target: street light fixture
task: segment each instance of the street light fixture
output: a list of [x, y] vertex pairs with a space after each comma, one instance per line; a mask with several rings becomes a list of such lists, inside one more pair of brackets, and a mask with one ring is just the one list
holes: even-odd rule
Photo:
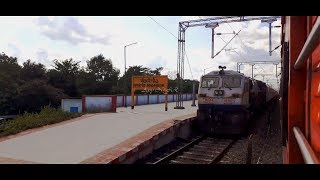
[[[124, 64], [125, 68], [124, 75], [125, 77], [126, 72], [126, 68], [127, 70], [126, 65], [126, 47], [136, 44], [137, 44], [137, 42], [133, 42], [135, 43], [128, 44], [124, 46]], [[126, 99], [127, 95], [125, 95], [125, 107], [127, 107], [127, 97]], [[126, 86], [126, 78], [124, 81], [124, 85], [125, 89], [127, 89]]]
[[124, 46], [124, 59], [125, 67], [125, 71], [124, 75], [126, 72], [126, 68], [127, 70], [126, 65], [126, 47], [127, 47], [138, 43], [136, 42], [129, 44]]

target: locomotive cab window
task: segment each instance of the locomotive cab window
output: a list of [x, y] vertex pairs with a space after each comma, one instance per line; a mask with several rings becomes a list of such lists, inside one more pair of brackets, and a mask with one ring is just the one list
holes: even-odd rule
[[202, 80], [202, 84], [201, 84], [203, 88], [215, 88], [219, 86], [219, 79], [221, 78], [217, 77], [211, 77], [209, 78], [203, 78]]
[[241, 84], [241, 77], [231, 76], [227, 76], [223, 77], [223, 87], [232, 88], [239, 88]]

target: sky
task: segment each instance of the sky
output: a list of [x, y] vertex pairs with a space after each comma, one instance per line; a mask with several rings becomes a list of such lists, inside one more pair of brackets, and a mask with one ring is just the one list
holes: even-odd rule
[[[18, 16], [0, 16], [0, 51], [8, 55], [17, 57], [20, 65], [28, 59], [44, 64], [48, 69], [52, 68], [52, 63], [54, 59], [62, 60], [71, 58], [80, 62], [80, 66], [85, 66], [87, 60], [94, 56], [101, 54], [110, 59], [116, 68], [120, 69], [121, 75], [124, 71], [124, 46], [136, 42], [136, 44], [126, 47], [126, 57], [127, 67], [135, 65], [143, 65], [151, 68], [164, 67], [162, 73], [171, 76], [176, 73], [177, 65], [178, 42], [176, 38], [178, 34], [178, 25], [180, 21], [184, 21], [202, 18], [209, 18], [207, 16], [95, 16]], [[223, 51], [212, 60], [211, 55], [211, 29], [203, 27], [191, 27], [186, 30], [185, 43], [186, 52], [190, 66], [185, 60], [185, 79], [199, 79], [203, 73], [218, 69], [219, 64], [225, 66], [230, 70], [236, 70], [236, 63], [246, 61], [280, 61], [280, 47], [269, 57], [269, 31], [268, 24], [260, 21], [250, 21], [248, 22], [236, 22], [225, 24], [220, 24], [214, 31], [218, 33], [229, 33], [241, 31], [226, 48], [234, 51]], [[277, 89], [279, 85], [276, 78], [276, 65], [254, 65], [255, 78], [266, 82]], [[214, 52], [220, 51], [226, 43], [232, 38], [234, 34], [226, 34], [215, 37]], [[279, 45], [281, 28], [272, 28], [272, 49]], [[242, 65], [241, 72], [251, 77], [251, 65]], [[280, 20], [273, 22], [273, 26], [281, 25]], [[280, 66], [278, 66], [278, 74], [280, 71]]]

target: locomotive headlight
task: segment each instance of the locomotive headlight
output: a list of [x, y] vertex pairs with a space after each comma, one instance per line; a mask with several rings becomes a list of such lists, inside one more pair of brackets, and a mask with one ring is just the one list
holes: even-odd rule
[[214, 94], [217, 95], [220, 93], [216, 90], [215, 92], [214, 90]]
[[223, 95], [223, 91], [220, 90], [219, 93], [219, 95]]

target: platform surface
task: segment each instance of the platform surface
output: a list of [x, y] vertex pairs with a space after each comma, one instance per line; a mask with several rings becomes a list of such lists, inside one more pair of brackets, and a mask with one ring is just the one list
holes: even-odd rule
[[117, 113], [103, 113], [91, 115], [86, 115], [82, 117], [38, 129], [30, 130], [30, 132], [15, 135], [9, 138], [4, 138], [0, 139], [0, 163], [27, 163], [72, 164], [79, 163], [87, 159], [128, 139], [159, 123], [178, 117], [195, 113], [198, 107], [191, 107], [191, 101], [185, 101], [184, 104], [185, 109], [174, 109], [176, 102], [168, 103], [168, 111], [164, 111], [164, 104], [156, 104], [152, 105], [136, 106], [133, 111], [131, 107], [123, 108], [124, 107], [117, 108]]

